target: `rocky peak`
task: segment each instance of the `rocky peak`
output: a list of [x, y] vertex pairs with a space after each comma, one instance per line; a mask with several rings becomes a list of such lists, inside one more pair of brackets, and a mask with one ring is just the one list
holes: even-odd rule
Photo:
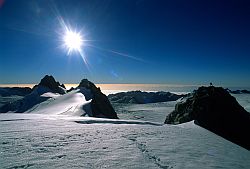
[[46, 75], [45, 77], [41, 79], [40, 83], [37, 85], [41, 85], [47, 87], [51, 89], [54, 89], [60, 86], [62, 87], [58, 81], [57, 83], [53, 76]]
[[101, 117], [114, 119], [118, 119], [117, 115], [108, 99], [108, 97], [104, 94], [101, 92], [100, 88], [96, 87], [94, 83], [91, 82], [86, 79], [82, 79], [80, 83], [77, 88], [82, 88], [82, 87], [86, 88], [90, 90], [93, 96], [91, 103], [91, 106], [93, 117]]
[[87, 80], [89, 79], [82, 79], [79, 85], [77, 86], [79, 87], [83, 87], [90, 88], [91, 83], [93, 85], [95, 85], [91, 82]]
[[175, 124], [184, 123], [193, 120], [195, 121], [195, 123], [215, 133], [245, 148], [250, 149], [250, 139], [247, 135], [250, 130], [250, 113], [245, 110], [237, 101], [234, 97], [229, 94], [228, 91], [220, 87], [208, 86], [210, 87], [201, 87], [196, 90], [183, 101], [176, 104], [174, 111], [169, 114], [166, 118], [165, 123], [170, 124]]
[[53, 76], [46, 75], [46, 76], [41, 79], [40, 83], [33, 88], [33, 89], [39, 86], [47, 87], [49, 89], [53, 92], [55, 92], [61, 94], [65, 94], [65, 90], [64, 92], [65, 87], [64, 84], [59, 84], [61, 83], [57, 82]]
[[101, 92], [100, 88], [95, 86], [95, 84], [91, 82], [87, 79], [82, 79], [80, 83], [77, 88], [84, 87], [91, 90], [93, 93], [97, 92]]

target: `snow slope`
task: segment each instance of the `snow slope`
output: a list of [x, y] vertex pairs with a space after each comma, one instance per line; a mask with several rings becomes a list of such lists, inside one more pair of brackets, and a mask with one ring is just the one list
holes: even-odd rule
[[91, 91], [85, 88], [83, 88], [81, 89], [74, 90], [66, 94], [62, 95], [56, 95], [52, 93], [46, 93], [41, 96], [45, 96], [44, 95], [51, 97], [51, 98], [46, 101], [41, 103], [26, 111], [26, 113], [45, 114], [58, 114], [73, 115], [80, 116], [86, 114], [90, 115], [92, 114], [90, 104], [92, 96]]
[[152, 124], [138, 121], [123, 120], [120, 124], [116, 124], [121, 120], [110, 120], [69, 116], [59, 115], [17, 114], [0, 114], [0, 121], [1, 134], [0, 141], [0, 164], [1, 168], [76, 168], [157, 168], [161, 169], [166, 168], [250, 168], [250, 152], [200, 127], [193, 124], [193, 122], [177, 126]]
[[246, 111], [250, 112], [250, 94], [232, 94], [230, 95], [234, 96], [239, 103], [240, 105], [244, 107]]

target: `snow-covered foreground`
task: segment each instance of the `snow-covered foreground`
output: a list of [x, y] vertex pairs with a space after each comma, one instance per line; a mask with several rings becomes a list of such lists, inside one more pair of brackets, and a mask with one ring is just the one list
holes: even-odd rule
[[166, 125], [160, 125], [157, 123], [149, 123], [141, 121], [121, 120], [110, 120], [59, 115], [23, 114], [0, 114], [0, 168], [85, 168], [250, 168], [250, 152], [194, 124], [192, 122], [176, 126]]
[[[40, 97], [49, 97], [49, 99], [36, 105], [24, 113], [10, 113], [0, 114], [0, 168], [14, 169], [25, 168], [135, 168], [243, 168], [250, 168], [250, 152], [196, 125], [192, 122], [179, 125], [163, 125], [166, 115], [172, 111], [176, 102], [169, 102], [146, 104], [116, 104], [115, 108], [121, 120], [106, 119], [85, 117], [78, 117], [84, 113], [90, 113], [89, 108], [90, 99], [88, 90], [80, 92], [77, 90], [63, 95], [59, 95], [51, 93], [45, 93]], [[250, 95], [239, 94], [241, 95], [234, 95], [242, 106], [248, 111], [250, 111]], [[130, 120], [132, 119], [139, 119], [144, 121]]]

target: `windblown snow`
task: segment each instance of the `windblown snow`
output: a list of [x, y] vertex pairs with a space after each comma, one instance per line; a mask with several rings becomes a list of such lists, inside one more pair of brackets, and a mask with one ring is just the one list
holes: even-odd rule
[[50, 97], [50, 99], [35, 106], [26, 112], [26, 113], [45, 114], [70, 115], [82, 116], [83, 115], [91, 115], [92, 113], [90, 105], [91, 100], [92, 96], [91, 92], [88, 89], [84, 88], [80, 88], [82, 89], [77, 89], [63, 95], [59, 95], [52, 93], [45, 93], [40, 96]]
[[[33, 107], [24, 113], [10, 113], [0, 114], [0, 168], [14, 169], [29, 168], [90, 168], [157, 168], [161, 169], [174, 168], [250, 168], [250, 152], [245, 149], [222, 138], [196, 125], [192, 122], [179, 125], [163, 125], [164, 118], [169, 111], [173, 109], [174, 103], [166, 103], [143, 105], [128, 105], [133, 115], [129, 117], [128, 112], [123, 113], [121, 109], [119, 116], [127, 117], [123, 120], [119, 120], [85, 117], [78, 116], [91, 113], [90, 105], [92, 94], [86, 89], [79, 89], [63, 95], [51, 93], [45, 93], [41, 96], [50, 98]], [[248, 99], [239, 98], [243, 96], [237, 96], [240, 103], [248, 109], [250, 97], [244, 95]], [[139, 120], [130, 120], [135, 116], [144, 116]], [[164, 110], [164, 104], [168, 106]], [[134, 113], [139, 111], [139, 114]]]

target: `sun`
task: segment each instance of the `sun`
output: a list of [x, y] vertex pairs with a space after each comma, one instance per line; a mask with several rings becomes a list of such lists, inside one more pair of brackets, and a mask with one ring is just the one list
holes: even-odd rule
[[83, 45], [83, 41], [84, 41], [82, 36], [80, 32], [75, 32], [68, 30], [65, 33], [64, 38], [63, 36], [64, 46], [68, 49], [68, 53], [69, 55], [72, 51], [76, 51], [80, 52]]

